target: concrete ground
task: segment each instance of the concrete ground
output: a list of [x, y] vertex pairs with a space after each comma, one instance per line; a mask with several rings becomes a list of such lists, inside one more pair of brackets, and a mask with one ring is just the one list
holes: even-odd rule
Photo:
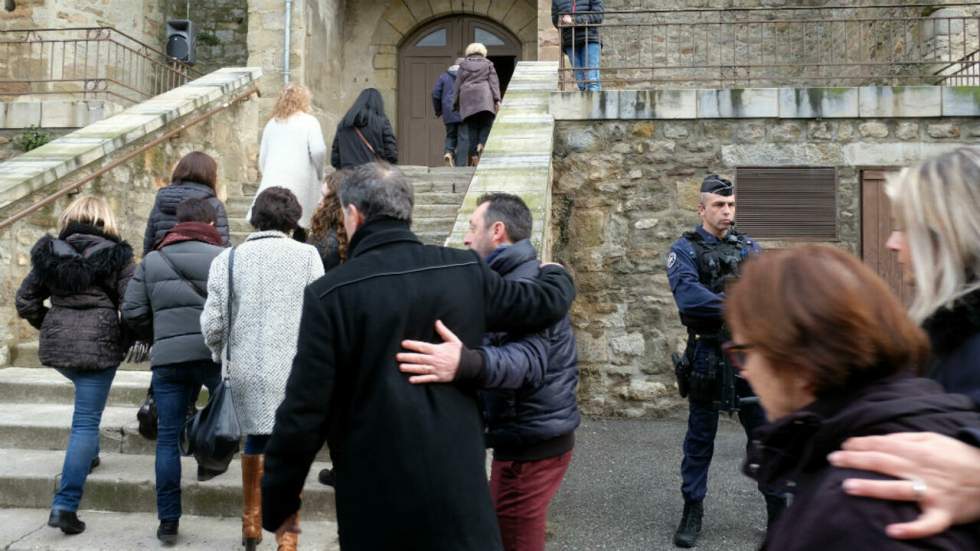
[[[659, 420], [584, 419], [578, 431], [575, 454], [564, 482], [552, 504], [549, 525], [548, 551], [639, 550], [673, 550], [672, 535], [678, 524], [683, 507], [680, 489], [681, 447], [686, 428], [686, 417]], [[753, 551], [763, 540], [766, 518], [764, 502], [751, 480], [740, 473], [746, 437], [738, 422], [722, 416], [709, 477], [708, 497], [705, 502], [705, 522], [697, 549], [704, 551]]]

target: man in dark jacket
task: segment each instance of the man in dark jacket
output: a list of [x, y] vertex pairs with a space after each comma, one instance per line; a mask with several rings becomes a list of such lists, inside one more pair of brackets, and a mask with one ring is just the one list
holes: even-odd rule
[[295, 360], [266, 453], [266, 467], [262, 491], [264, 528], [291, 530], [290, 518], [300, 508], [300, 494], [312, 460], [326, 438], [336, 471], [336, 497], [340, 544], [344, 550], [415, 549], [433, 551], [500, 550], [501, 541], [486, 479], [482, 421], [473, 385], [412, 385], [398, 369], [396, 359], [402, 339], [434, 340], [436, 319], [453, 329], [467, 346], [476, 348], [487, 330], [537, 331], [563, 318], [575, 294], [571, 279], [560, 267], [546, 266], [535, 281], [505, 282], [472, 252], [423, 245], [409, 229], [414, 198], [410, 182], [394, 167], [371, 164], [358, 167], [342, 182], [340, 193], [350, 244], [350, 260], [307, 287]]
[[604, 9], [603, 0], [552, 0], [552, 20], [554, 25], [560, 29], [562, 50], [568, 58], [575, 73], [575, 78], [580, 91], [597, 91], [601, 90], [599, 68], [602, 45], [598, 25], [602, 23], [604, 18]]
[[211, 261], [224, 250], [221, 236], [215, 228], [216, 213], [206, 198], [190, 198], [176, 206], [177, 223], [144, 259], [127, 287], [122, 308], [123, 317], [134, 330], [145, 338], [153, 337], [150, 359], [153, 370], [152, 386], [158, 414], [156, 477], [157, 506], [159, 521], [158, 538], [169, 544], [176, 540], [181, 509], [181, 472], [178, 437], [185, 420], [189, 404], [193, 403], [202, 385], [213, 391], [220, 379], [220, 365], [213, 362], [201, 332], [200, 318], [207, 295], [207, 282]]
[[[439, 327], [445, 343], [438, 345], [415, 341], [404, 342], [405, 349], [412, 351], [398, 355], [402, 372], [419, 374], [411, 381], [417, 383], [453, 381], [461, 371], [465, 380], [472, 380], [487, 390], [481, 394], [487, 426], [487, 445], [494, 449], [491, 489], [505, 550], [544, 551], [548, 507], [561, 482], [571, 460], [575, 430], [581, 421], [576, 399], [578, 375], [575, 341], [569, 318], [565, 316], [560, 322], [539, 333], [491, 333], [486, 335], [480, 348], [468, 351], [448, 329]], [[537, 255], [529, 240], [532, 224], [531, 211], [518, 196], [493, 192], [479, 198], [464, 242], [482, 257], [492, 269], [509, 281], [536, 278], [540, 272]]]
[[444, 123], [446, 135], [444, 160], [447, 166], [454, 167], [459, 127], [461, 120], [460, 114], [454, 108], [454, 89], [456, 76], [463, 58], [458, 58], [452, 66], [438, 78], [432, 93], [433, 105], [436, 117], [441, 117]]

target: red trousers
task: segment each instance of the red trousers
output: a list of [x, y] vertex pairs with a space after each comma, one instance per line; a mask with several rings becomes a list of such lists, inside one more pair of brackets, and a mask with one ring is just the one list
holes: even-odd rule
[[571, 450], [561, 455], [539, 461], [493, 461], [490, 484], [491, 494], [495, 507], [505, 551], [544, 551], [548, 506], [559, 487], [573, 455]]

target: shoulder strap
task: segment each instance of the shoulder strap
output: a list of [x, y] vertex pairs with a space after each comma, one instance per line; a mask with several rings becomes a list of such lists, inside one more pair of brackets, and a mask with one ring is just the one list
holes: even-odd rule
[[368, 141], [363, 134], [360, 129], [355, 126], [353, 129], [360, 139], [373, 155], [378, 155], [373, 147]]
[[186, 283], [202, 298], [206, 300], [207, 296], [207, 291], [199, 286], [196, 281], [188, 277], [176, 267], [172, 260], [161, 250], [157, 251], [159, 255], [176, 274], [180, 279]]
[[[233, 306], [234, 296], [233, 273], [235, 251], [236, 247], [231, 247], [229, 252], [228, 269], [228, 289], [227, 312], [227, 325], [228, 329], [225, 342], [226, 358], [229, 362], [231, 358], [231, 341], [233, 322]], [[227, 369], [225, 366], [223, 369]]]

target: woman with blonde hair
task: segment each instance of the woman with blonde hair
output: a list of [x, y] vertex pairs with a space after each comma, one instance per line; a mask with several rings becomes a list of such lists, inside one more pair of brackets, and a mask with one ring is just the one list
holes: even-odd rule
[[472, 43], [465, 49], [465, 58], [459, 67], [455, 84], [455, 95], [454, 106], [458, 111], [462, 120], [459, 130], [459, 142], [457, 150], [456, 166], [475, 165], [484, 148], [502, 99], [498, 75], [493, 64], [487, 57], [487, 49], [482, 43]]
[[[311, 113], [311, 95], [308, 89], [298, 84], [288, 84], [281, 91], [271, 117], [263, 130], [259, 156], [259, 167], [261, 174], [261, 182], [256, 195], [273, 186], [286, 188], [294, 194], [301, 205], [302, 214], [298, 224], [303, 228], [308, 228], [313, 213], [320, 199], [320, 183], [323, 179], [326, 147], [319, 122]], [[251, 218], [251, 210], [245, 217]]]
[[[120, 305], [134, 269], [132, 247], [122, 239], [114, 216], [105, 200], [99, 197], [83, 196], [73, 201], [59, 218], [59, 236], [44, 235], [33, 247], [31, 253], [31, 270], [17, 291], [16, 304], [18, 315], [40, 331], [39, 356], [42, 365], [54, 368], [73, 383], [75, 390], [74, 408], [69, 440], [60, 479], [52, 504], [48, 525], [59, 528], [66, 534], [78, 534], [85, 530], [85, 523], [78, 519], [77, 512], [87, 476], [99, 463], [99, 426], [113, 379], [130, 343], [120, 319]], [[50, 298], [50, 308], [44, 304]]]
[[895, 227], [887, 242], [887, 247], [896, 252], [898, 260], [915, 284], [914, 299], [910, 309], [911, 317], [923, 326], [931, 341], [932, 357], [927, 374], [942, 384], [947, 391], [966, 394], [980, 405], [980, 252], [980, 148], [964, 147], [925, 161], [914, 167], [907, 168], [889, 179], [886, 190], [892, 204]]

